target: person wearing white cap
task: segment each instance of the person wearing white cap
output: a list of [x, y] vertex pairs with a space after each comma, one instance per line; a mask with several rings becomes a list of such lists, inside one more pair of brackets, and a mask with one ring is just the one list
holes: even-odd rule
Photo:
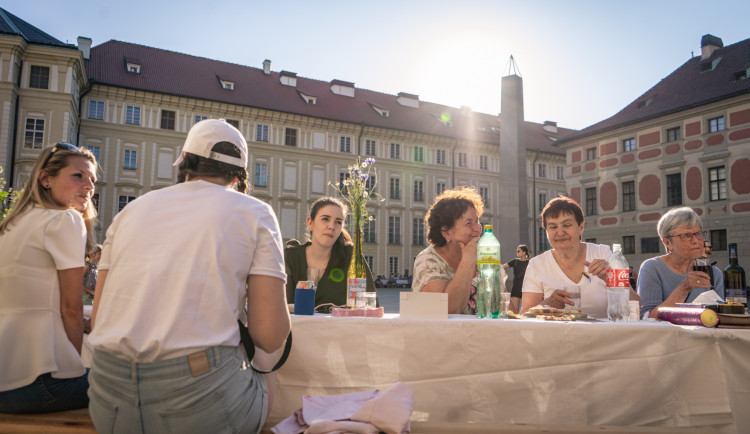
[[277, 219], [268, 204], [247, 195], [247, 144], [240, 131], [222, 120], [203, 120], [191, 128], [178, 161], [178, 184], [150, 192], [127, 205], [115, 218], [104, 242], [94, 303], [90, 342], [93, 352], [89, 394], [91, 416], [98, 432], [260, 432], [267, 414], [269, 396], [264, 377], [246, 366], [247, 358], [241, 345], [237, 321], [245, 318], [256, 346], [269, 353], [281, 347], [291, 328], [284, 287], [285, 279], [282, 242]]

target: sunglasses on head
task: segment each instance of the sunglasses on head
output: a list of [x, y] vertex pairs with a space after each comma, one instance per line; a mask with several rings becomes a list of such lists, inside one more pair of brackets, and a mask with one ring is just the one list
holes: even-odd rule
[[80, 149], [76, 146], [72, 144], [65, 142], [59, 142], [53, 146], [50, 152], [43, 163], [42, 168], [46, 167], [46, 166], [54, 153], [61, 149], [65, 150], [74, 151], [79, 151]]

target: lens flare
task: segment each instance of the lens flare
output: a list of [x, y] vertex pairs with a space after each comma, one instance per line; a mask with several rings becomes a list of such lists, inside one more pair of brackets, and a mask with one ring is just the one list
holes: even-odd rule
[[448, 123], [452, 120], [451, 119], [450, 113], [446, 112], [443, 112], [441, 115], [441, 119], [444, 123]]
[[339, 268], [333, 268], [330, 273], [330, 277], [332, 281], [336, 282], [340, 282], [343, 281], [345, 276], [343, 271]]

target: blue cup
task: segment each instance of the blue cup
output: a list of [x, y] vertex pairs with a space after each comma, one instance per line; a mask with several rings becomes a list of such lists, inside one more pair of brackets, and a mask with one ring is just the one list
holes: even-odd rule
[[295, 289], [294, 310], [294, 315], [313, 315], [315, 308], [315, 289], [297, 288]]

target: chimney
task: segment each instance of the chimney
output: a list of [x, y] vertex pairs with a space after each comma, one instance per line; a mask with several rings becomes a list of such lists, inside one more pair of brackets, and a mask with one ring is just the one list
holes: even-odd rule
[[79, 36], [77, 39], [78, 44], [78, 48], [83, 54], [84, 59], [88, 60], [90, 57], [90, 51], [92, 43], [92, 39], [91, 38]]
[[701, 60], [707, 59], [717, 50], [724, 47], [722, 39], [712, 35], [707, 34], [702, 37], [701, 42]]
[[553, 133], [557, 133], [558, 131], [557, 126], [557, 122], [551, 121], [545, 121], [543, 125], [543, 129], [548, 132]]
[[271, 71], [270, 72], [271, 61], [267, 59], [263, 61], [263, 71], [265, 75], [270, 75]]

